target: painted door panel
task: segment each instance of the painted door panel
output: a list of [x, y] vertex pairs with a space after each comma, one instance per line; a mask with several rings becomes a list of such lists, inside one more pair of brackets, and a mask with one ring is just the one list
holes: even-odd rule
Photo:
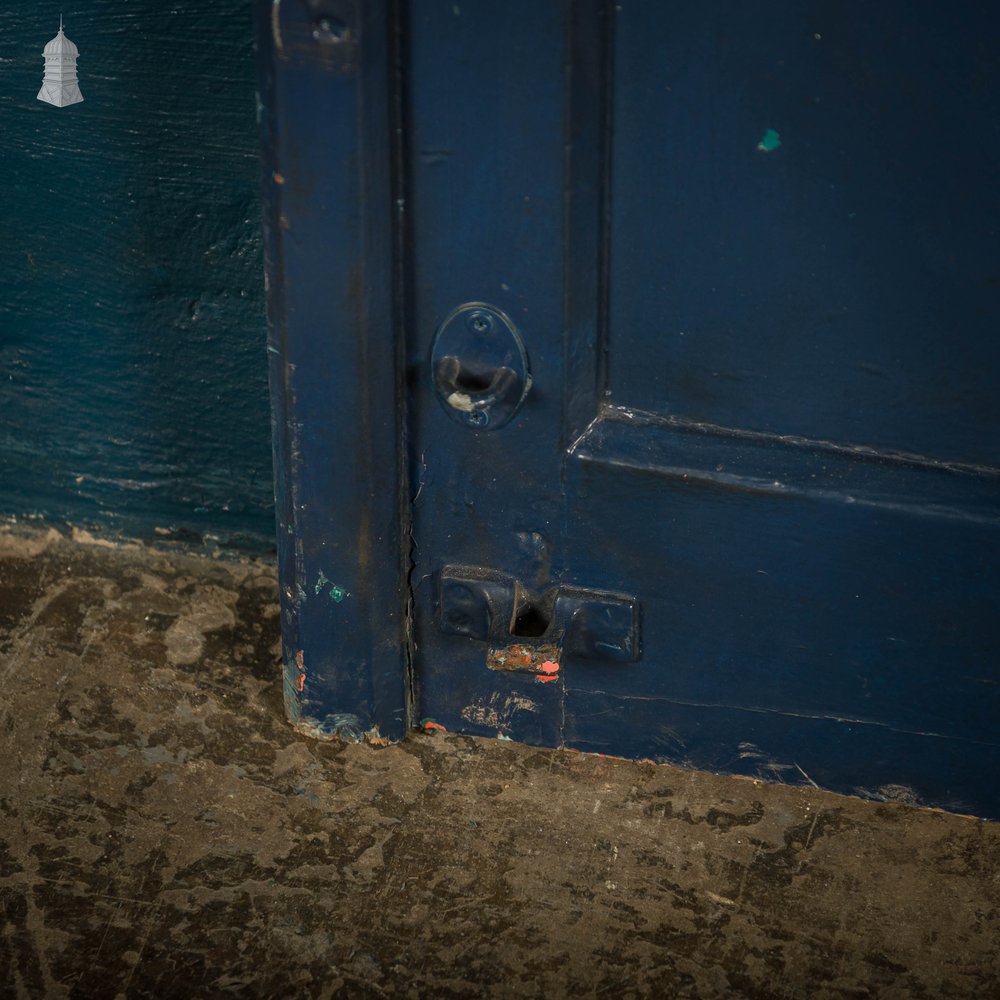
[[[415, 13], [408, 34], [414, 284], [411, 365], [416, 377], [415, 668], [417, 716], [452, 729], [639, 757], [982, 811], [998, 808], [987, 776], [997, 764], [997, 475], [995, 457], [998, 300], [986, 287], [997, 265], [995, 157], [970, 122], [987, 109], [980, 31], [942, 16], [853, 18], [822, 5], [777, 5], [761, 16], [738, 5], [622, 3], [610, 10], [582, 5], [513, 17], [475, 5]], [[440, 570], [457, 564], [514, 578], [541, 599], [562, 585], [636, 596], [642, 608], [641, 656], [631, 663], [562, 655], [557, 677], [490, 670], [486, 652], [498, 643], [450, 633]], [[522, 413], [500, 431], [477, 430], [449, 420], [428, 386], [426, 366], [436, 328], [450, 309], [477, 300], [495, 305], [519, 325], [534, 379]], [[509, 650], [545, 642], [510, 625]], [[773, 150], [757, 148], [770, 128], [781, 140]], [[945, 141], [920, 153], [928, 130]]]
[[[996, 464], [1000, 396], [997, 391], [1000, 249], [1000, 167], [996, 123], [996, 9], [983, 3], [963, 6], [963, 16], [943, 5], [890, 3], [873, 12], [860, 4], [683, 4], [623, 3], [615, 14], [614, 126], [610, 272], [611, 385], [616, 398], [632, 407], [740, 428], [864, 444], [947, 459]], [[779, 133], [781, 145], [770, 153], [757, 148], [769, 127]]]

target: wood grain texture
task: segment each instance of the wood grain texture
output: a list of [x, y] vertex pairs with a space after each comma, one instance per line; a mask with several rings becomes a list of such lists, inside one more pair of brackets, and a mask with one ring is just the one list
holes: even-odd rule
[[60, 7], [49, 3], [0, 10], [0, 186], [4, 192], [0, 223], [0, 510], [19, 515], [39, 514], [144, 535], [157, 528], [213, 535], [255, 546], [269, 545], [273, 530], [251, 5], [243, 0], [206, 5], [184, 0], [164, 5], [145, 0], [123, 6], [86, 0], [64, 8], [67, 35], [80, 47], [79, 78], [85, 103], [58, 110], [35, 100], [42, 74], [42, 48], [58, 29]]

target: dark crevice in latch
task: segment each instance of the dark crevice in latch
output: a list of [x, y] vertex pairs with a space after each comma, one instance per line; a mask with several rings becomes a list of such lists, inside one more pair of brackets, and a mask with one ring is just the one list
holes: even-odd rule
[[549, 627], [550, 621], [539, 606], [529, 601], [517, 613], [511, 631], [512, 635], [519, 637], [541, 637]]
[[509, 631], [512, 636], [522, 638], [536, 638], [544, 635], [551, 629], [557, 591], [552, 589], [540, 596], [532, 593], [517, 583], [515, 590], [514, 612], [512, 617]]

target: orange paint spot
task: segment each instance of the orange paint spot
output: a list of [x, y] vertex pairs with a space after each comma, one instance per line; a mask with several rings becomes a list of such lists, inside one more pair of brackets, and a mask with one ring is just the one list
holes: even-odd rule
[[536, 681], [543, 683], [548, 683], [557, 680], [557, 675], [553, 674], [536, 674], [535, 677]]
[[559, 664], [550, 660], [542, 662], [539, 666], [539, 671], [545, 674], [553, 674], [559, 672]]
[[446, 727], [443, 725], [433, 721], [423, 721], [423, 727], [424, 731], [436, 731], [447, 732]]
[[273, 175], [274, 181], [279, 185], [283, 185], [285, 181], [284, 177], [280, 173], [274, 172]]
[[297, 690], [301, 693], [304, 689], [305, 681], [305, 673], [299, 675], [297, 685]]

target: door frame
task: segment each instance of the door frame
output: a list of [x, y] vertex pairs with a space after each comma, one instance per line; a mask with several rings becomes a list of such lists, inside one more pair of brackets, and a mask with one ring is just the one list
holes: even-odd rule
[[384, 742], [402, 739], [409, 725], [409, 491], [407, 479], [406, 390], [402, 250], [405, 229], [400, 61], [401, 5], [395, 0], [258, 0], [255, 6], [263, 173], [265, 262], [268, 297], [269, 354], [285, 707], [294, 728], [313, 737]]

